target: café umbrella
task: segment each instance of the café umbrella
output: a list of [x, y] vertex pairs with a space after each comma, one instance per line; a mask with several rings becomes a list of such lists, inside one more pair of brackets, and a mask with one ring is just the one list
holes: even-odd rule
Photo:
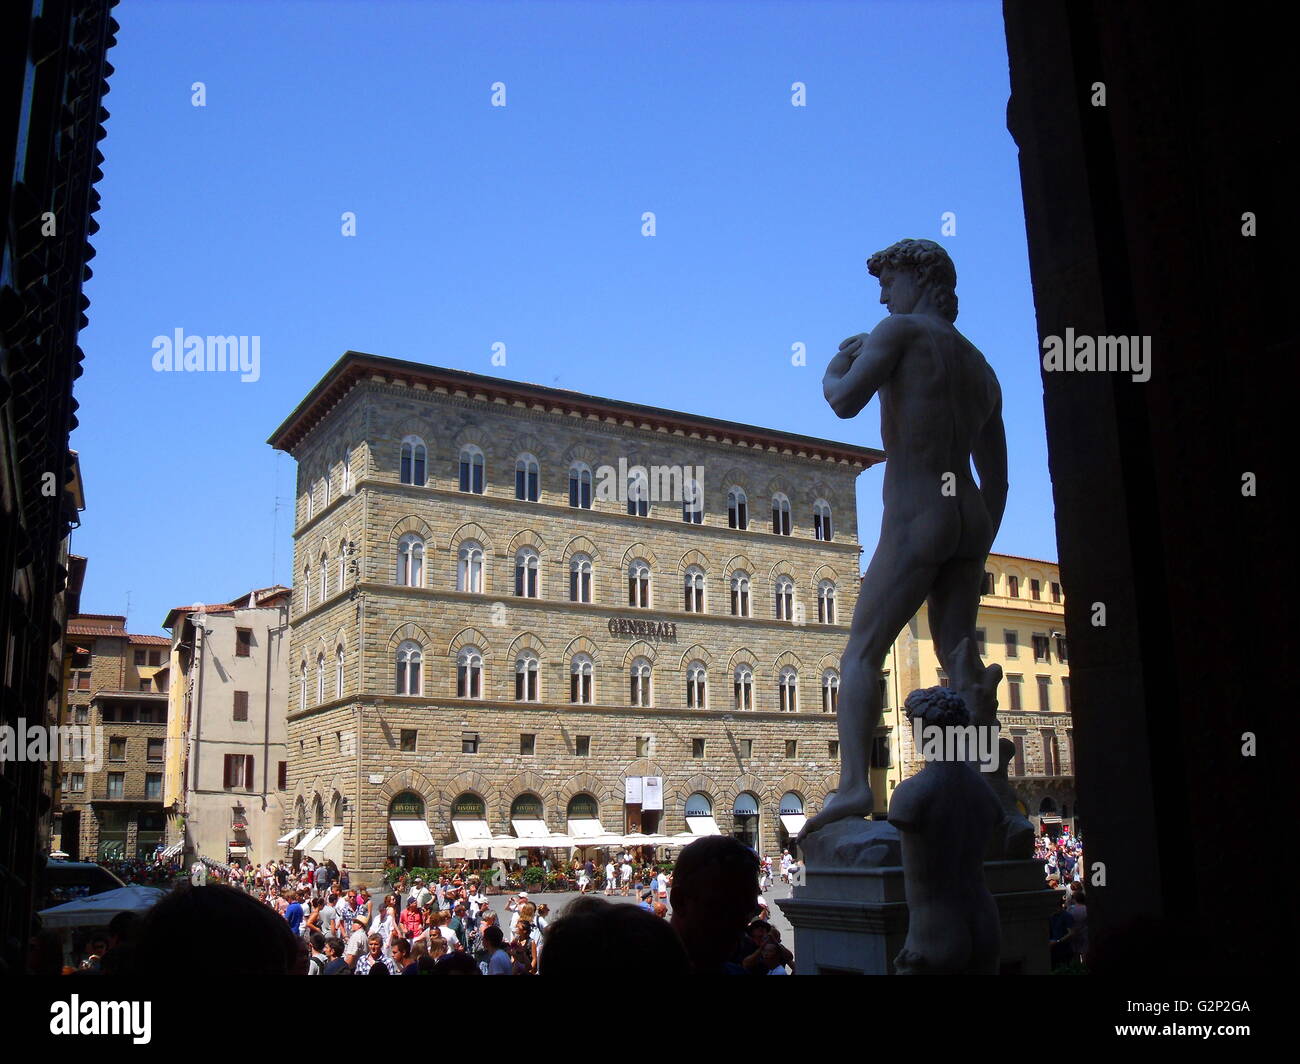
[[118, 914], [124, 912], [145, 913], [167, 893], [164, 889], [139, 885], [129, 885], [86, 897], [72, 900], [40, 911], [39, 915], [44, 928], [105, 926]]

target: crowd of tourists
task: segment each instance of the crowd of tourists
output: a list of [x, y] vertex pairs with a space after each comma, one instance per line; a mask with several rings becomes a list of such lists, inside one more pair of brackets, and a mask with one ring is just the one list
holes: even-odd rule
[[1085, 882], [1085, 867], [1082, 838], [1064, 827], [1056, 839], [1041, 834], [1036, 840], [1035, 859], [1042, 861], [1047, 886], [1060, 895], [1059, 907], [1049, 919], [1049, 941], [1052, 970], [1085, 966], [1089, 944]]
[[[708, 835], [683, 849], [671, 871], [662, 867], [642, 885], [636, 903], [612, 901], [591, 889], [554, 914], [542, 900], [521, 890], [506, 897], [503, 915], [491, 908], [481, 878], [475, 874], [430, 883], [421, 876], [399, 877], [383, 895], [345, 881], [346, 869], [326, 864], [289, 870], [280, 862], [235, 872], [209, 862], [154, 905], [145, 916], [115, 921], [78, 974], [147, 974], [172, 970], [201, 927], [204, 970], [210, 975], [297, 974], [535, 974], [579, 978], [635, 972], [649, 978], [695, 974], [792, 974], [795, 959], [767, 918], [765, 903], [759, 894], [760, 858], [736, 839]], [[56, 935], [47, 944], [40, 935], [33, 943], [31, 970], [56, 973], [62, 960]], [[617, 864], [619, 892], [624, 861]]]

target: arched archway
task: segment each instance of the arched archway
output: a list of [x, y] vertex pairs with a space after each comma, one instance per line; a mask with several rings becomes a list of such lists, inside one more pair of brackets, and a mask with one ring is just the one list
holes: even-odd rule
[[747, 790], [736, 795], [732, 807], [733, 821], [732, 836], [756, 852], [759, 850], [760, 830], [760, 810], [758, 797]]

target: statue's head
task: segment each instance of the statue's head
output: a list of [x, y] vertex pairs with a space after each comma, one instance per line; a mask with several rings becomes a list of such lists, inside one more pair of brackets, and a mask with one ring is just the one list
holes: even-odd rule
[[945, 728], [963, 726], [971, 724], [971, 715], [962, 697], [954, 690], [940, 686], [915, 690], [908, 695], [904, 705], [906, 716], [911, 720], [920, 720], [926, 725]]
[[887, 305], [891, 313], [911, 313], [922, 295], [928, 294], [931, 303], [939, 314], [951, 322], [956, 321], [958, 305], [955, 267], [945, 250], [932, 240], [903, 239], [867, 259], [867, 270], [881, 281], [882, 289], [881, 302]]

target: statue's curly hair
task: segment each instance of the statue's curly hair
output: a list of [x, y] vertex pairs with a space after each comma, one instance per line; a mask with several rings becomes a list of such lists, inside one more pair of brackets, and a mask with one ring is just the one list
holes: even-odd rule
[[922, 285], [928, 289], [937, 302], [937, 309], [950, 322], [955, 321], [958, 311], [955, 267], [947, 253], [938, 243], [925, 239], [902, 239], [887, 248], [872, 255], [867, 261], [868, 272], [879, 279], [883, 269], [907, 270], [918, 275]]
[[919, 718], [926, 724], [944, 727], [969, 725], [973, 717], [961, 695], [951, 689], [939, 686], [915, 690], [907, 696], [904, 707], [907, 717], [912, 720]]

